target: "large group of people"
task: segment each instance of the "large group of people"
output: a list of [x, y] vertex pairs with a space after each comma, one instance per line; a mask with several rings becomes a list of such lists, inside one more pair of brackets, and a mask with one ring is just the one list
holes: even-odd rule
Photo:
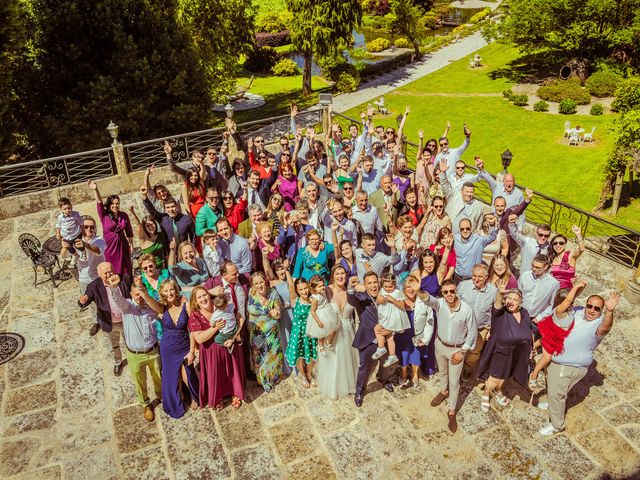
[[[62, 256], [71, 256], [78, 271], [82, 308], [95, 303], [96, 320], [89, 333], [105, 332], [112, 349], [116, 377], [128, 366], [146, 420], [155, 420], [154, 405], [147, 393], [147, 369], [158, 401], [169, 416], [179, 418], [190, 408], [241, 408], [247, 381], [253, 379], [268, 393], [290, 374], [305, 388], [317, 388], [328, 400], [353, 395], [356, 407], [362, 405], [372, 371], [387, 391], [411, 388], [441, 372], [441, 383], [431, 407], [447, 402], [448, 429], [455, 432], [461, 382], [484, 382], [479, 410], [488, 411], [493, 400], [497, 409], [510, 401], [502, 387], [511, 378], [536, 392], [547, 385], [550, 422], [539, 431], [546, 436], [563, 430], [567, 391], [587, 373], [594, 349], [611, 328], [619, 295], [588, 297], [584, 307], [573, 306], [586, 283], [575, 279], [584, 245], [579, 227], [573, 227], [575, 249], [564, 234], [553, 235], [549, 225], [536, 225], [533, 237], [526, 234], [524, 219], [534, 192], [517, 188], [511, 173], [496, 179], [486, 171], [481, 157], [473, 158], [477, 172], [470, 174], [462, 157], [471, 144], [471, 132], [465, 125], [463, 145], [451, 149], [447, 135], [425, 141], [421, 130], [415, 171], [409, 170], [403, 150], [403, 130], [410, 111], [407, 107], [398, 130], [373, 124], [371, 108], [345, 132], [335, 123], [323, 137], [296, 125], [297, 107], [291, 110], [291, 136], [283, 135], [275, 147], [266, 148], [264, 136], [243, 137], [229, 118], [221, 148], [195, 149], [189, 161], [177, 163], [170, 143], [164, 147], [169, 167], [183, 179], [179, 195], [172, 195], [166, 185], [152, 183], [154, 165], [147, 169], [140, 189], [145, 215], [130, 206], [127, 215], [116, 194], [103, 198], [95, 181], [87, 182], [95, 197], [102, 236], [98, 236], [96, 219], [78, 215], [69, 199], [61, 199], [56, 231], [63, 245]], [[475, 197], [475, 183], [487, 181], [494, 196], [487, 206]]]

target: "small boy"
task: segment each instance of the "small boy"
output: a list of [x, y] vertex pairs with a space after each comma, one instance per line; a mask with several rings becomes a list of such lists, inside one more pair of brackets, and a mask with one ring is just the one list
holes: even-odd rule
[[227, 347], [231, 354], [233, 347], [233, 339], [237, 332], [237, 327], [238, 323], [234, 311], [234, 305], [230, 303], [228, 297], [224, 294], [213, 296], [213, 304], [215, 309], [210, 320], [211, 327], [215, 326], [216, 322], [221, 320], [225, 322], [225, 324], [214, 337], [214, 341], [220, 345]]
[[[61, 241], [64, 248], [72, 255], [76, 252], [74, 245], [76, 239], [82, 238], [83, 228], [83, 220], [79, 213], [73, 209], [71, 202], [68, 198], [63, 197], [59, 199], [58, 204], [61, 212], [58, 216], [56, 222], [56, 237]], [[76, 258], [74, 255], [71, 261], [72, 266], [75, 265]]]
[[217, 246], [218, 242], [217, 232], [212, 229], [208, 229], [203, 232], [202, 238], [204, 243], [203, 250], [203, 257], [207, 265], [211, 277], [220, 275], [220, 266], [224, 259], [223, 259]]

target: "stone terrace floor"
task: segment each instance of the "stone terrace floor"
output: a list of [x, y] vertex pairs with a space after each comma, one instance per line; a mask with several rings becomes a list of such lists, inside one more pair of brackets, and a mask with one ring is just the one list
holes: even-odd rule
[[[200, 410], [179, 420], [170, 419], [158, 408], [156, 421], [148, 423], [144, 420], [126, 367], [121, 377], [114, 378], [106, 340], [101, 336], [88, 337], [92, 312], [79, 313], [76, 303], [78, 296], [76, 280], [67, 281], [54, 290], [48, 283], [35, 288], [30, 263], [17, 246], [18, 234], [29, 231], [42, 240], [52, 234], [54, 211], [0, 221], [0, 330], [21, 333], [26, 339], [26, 347], [18, 357], [0, 367], [0, 478], [33, 479], [222, 479], [226, 478], [251, 479], [294, 478], [306, 479], [433, 478], [561, 478], [565, 479], [640, 478], [640, 328], [638, 312], [624, 298], [614, 328], [596, 353], [597, 365], [572, 393], [566, 433], [543, 439], [536, 432], [546, 418], [545, 413], [529, 405], [525, 390], [510, 387], [515, 399], [507, 408], [481, 413], [479, 389], [465, 389], [459, 416], [459, 431], [454, 435], [447, 432], [445, 407], [433, 408], [428, 405], [437, 388], [434, 380], [421, 382], [419, 388], [389, 393], [372, 384], [361, 409], [355, 407], [351, 397], [334, 402], [320, 398], [317, 389], [305, 390], [290, 377], [268, 395], [254, 383], [248, 385], [248, 401], [236, 412], [230, 406], [221, 411]], [[598, 265], [596, 258], [585, 255], [578, 268], [590, 282], [587, 293], [607, 292], [622, 285], [619, 267]], [[94, 213], [93, 203], [77, 206], [82, 213]]]

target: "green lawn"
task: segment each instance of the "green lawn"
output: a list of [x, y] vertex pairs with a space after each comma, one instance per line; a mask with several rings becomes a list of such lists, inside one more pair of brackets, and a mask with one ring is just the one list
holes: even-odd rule
[[[589, 211], [597, 202], [600, 192], [604, 159], [610, 146], [607, 130], [613, 119], [612, 115], [598, 116], [558, 115], [534, 112], [512, 105], [497, 94], [513, 85], [513, 81], [506, 78], [517, 78], [518, 73], [510, 70], [510, 66], [521, 64], [517, 50], [503, 45], [491, 44], [479, 52], [486, 66], [481, 69], [468, 69], [468, 58], [464, 58], [436, 72], [385, 95], [391, 113], [387, 118], [377, 120], [382, 124], [395, 126], [395, 117], [403, 111], [406, 104], [412, 107], [405, 130], [408, 139], [417, 143], [417, 131], [423, 128], [427, 137], [440, 137], [448, 120], [452, 125], [450, 140], [453, 147], [463, 142], [462, 128], [465, 122], [472, 131], [471, 145], [463, 157], [468, 163], [473, 164], [473, 155], [480, 154], [489, 170], [494, 173], [501, 169], [500, 155], [507, 147], [514, 155], [510, 169], [518, 183]], [[595, 142], [589, 145], [569, 146], [563, 141], [563, 125], [566, 120], [584, 127], [588, 131], [596, 125]], [[640, 227], [638, 205], [632, 205], [624, 209], [615, 220], [634, 228]], [[364, 105], [345, 112], [348, 116], [357, 117]], [[468, 96], [464, 94], [489, 94], [489, 96]]]
[[287, 9], [284, 0], [253, 0], [253, 5], [255, 8], [258, 15], [261, 13], [272, 11], [277, 11], [275, 12], [283, 11]]

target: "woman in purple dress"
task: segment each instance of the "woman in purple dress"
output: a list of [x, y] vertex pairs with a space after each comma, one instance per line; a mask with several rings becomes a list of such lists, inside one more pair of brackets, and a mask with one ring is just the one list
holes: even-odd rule
[[103, 202], [96, 183], [92, 179], [87, 184], [94, 192], [97, 205], [97, 212], [101, 222], [106, 248], [104, 254], [105, 260], [113, 265], [113, 271], [121, 276], [125, 274], [132, 276], [132, 271], [131, 254], [133, 242], [133, 230], [128, 215], [120, 210], [120, 201], [118, 195], [110, 195], [103, 204]]
[[[419, 369], [422, 364], [427, 364], [429, 358], [427, 346], [415, 346], [413, 342], [413, 338], [416, 334], [414, 328], [414, 313], [417, 294], [420, 286], [418, 282], [415, 278], [410, 276], [404, 284], [405, 304], [405, 308], [408, 315], [411, 327], [401, 333], [396, 333], [395, 337], [396, 349], [400, 358], [401, 372], [400, 376], [401, 384], [401, 389], [405, 389], [418, 385], [419, 379]], [[411, 379], [408, 375], [408, 367], [411, 366]]]
[[212, 326], [210, 320], [214, 310], [213, 303], [209, 294], [203, 286], [196, 286], [192, 292], [190, 303], [190, 313], [188, 327], [199, 346], [200, 389], [199, 394], [200, 405], [222, 409], [224, 397], [232, 397], [232, 406], [236, 409], [240, 407], [244, 398], [245, 369], [243, 357], [240, 333], [244, 319], [238, 322], [236, 337], [225, 342], [228, 346], [222, 345], [213, 340], [225, 323], [221, 320]]
[[279, 175], [272, 188], [272, 192], [278, 191], [282, 196], [284, 200], [284, 208], [286, 212], [293, 210], [300, 194], [299, 190], [299, 186], [297, 178], [293, 173], [293, 169], [291, 165], [283, 159], [279, 167]]
[[160, 287], [160, 299], [165, 308], [161, 319], [163, 332], [160, 344], [160, 351], [162, 366], [162, 402], [164, 410], [168, 415], [174, 418], [180, 418], [186, 413], [186, 405], [191, 404], [191, 409], [196, 410], [198, 405], [199, 382], [193, 364], [196, 346], [195, 339], [189, 333], [187, 327], [189, 316], [186, 299], [179, 295], [179, 288], [174, 279], [169, 279], [164, 281]]

